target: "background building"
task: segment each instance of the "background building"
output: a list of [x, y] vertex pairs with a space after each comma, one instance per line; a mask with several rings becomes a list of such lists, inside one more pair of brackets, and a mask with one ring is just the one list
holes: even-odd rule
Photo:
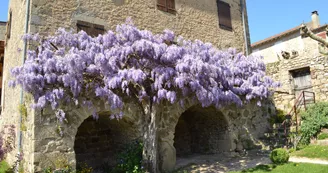
[[[252, 50], [254, 54], [258, 54], [263, 56], [267, 67], [267, 74], [273, 77], [274, 80], [278, 81], [283, 85], [276, 92], [274, 98], [276, 107], [277, 107], [283, 110], [287, 113], [292, 109], [300, 94], [304, 91], [314, 92], [316, 101], [323, 101], [327, 100], [328, 88], [328, 64], [327, 57], [322, 52], [326, 50], [316, 41], [308, 37], [303, 36], [300, 32], [300, 26], [298, 26], [289, 30], [252, 44]], [[327, 37], [325, 29], [328, 25], [321, 25], [319, 21], [319, 15], [317, 11], [311, 13], [311, 22], [304, 24], [316, 34], [322, 38], [327, 39]], [[305, 104], [313, 102], [313, 95], [309, 92], [304, 100], [306, 100]]]

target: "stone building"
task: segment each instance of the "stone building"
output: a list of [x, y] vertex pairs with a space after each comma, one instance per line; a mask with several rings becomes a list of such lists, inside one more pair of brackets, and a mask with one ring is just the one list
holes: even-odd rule
[[[324, 49], [318, 42], [308, 37], [303, 36], [300, 31], [300, 25], [289, 30], [252, 44], [252, 50], [254, 54], [259, 54], [263, 56], [267, 67], [267, 74], [273, 77], [273, 79], [280, 82], [282, 86], [276, 91], [274, 98], [276, 107], [281, 109], [288, 113], [293, 107], [295, 103], [295, 99], [304, 91], [315, 92], [315, 100], [320, 101], [327, 101], [328, 83], [328, 64], [326, 56], [323, 55]], [[325, 31], [326, 25], [320, 25], [318, 12], [314, 11], [311, 15], [311, 22], [304, 24], [309, 28], [317, 35], [325, 39], [328, 38]], [[310, 103], [314, 99], [312, 94], [308, 93], [306, 96], [306, 100]]]
[[[4, 52], [5, 44], [5, 40], [6, 34], [5, 36], [7, 23], [2, 21], [0, 21], [0, 85], [2, 88], [2, 76], [3, 66]], [[1, 97], [1, 90], [0, 92], [0, 99]]]
[[[140, 28], [149, 30], [155, 33], [159, 33], [168, 28], [176, 33], [190, 39], [199, 39], [206, 42], [211, 42], [219, 48], [235, 47], [240, 51], [248, 52], [249, 36], [245, 0], [224, 0], [220, 1], [210, 0], [157, 0], [91, 0], [87, 1], [79, 0], [10, 0], [4, 63], [4, 72], [1, 103], [2, 107], [2, 114], [0, 118], [0, 127], [10, 123], [16, 125], [17, 135], [17, 141], [14, 145], [16, 150], [7, 156], [8, 163], [14, 163], [16, 152], [23, 152], [23, 159], [19, 164], [25, 172], [39, 172], [48, 167], [58, 168], [63, 160], [74, 167], [78, 164], [87, 162], [87, 164], [96, 168], [106, 164], [112, 166], [116, 161], [116, 154], [123, 150], [123, 146], [141, 137], [140, 127], [137, 123], [139, 116], [133, 105], [127, 105], [124, 114], [123, 120], [109, 120], [107, 110], [99, 105], [100, 121], [94, 121], [90, 118], [91, 112], [84, 108], [70, 109], [67, 105], [67, 113], [72, 117], [63, 129], [63, 136], [59, 135], [55, 117], [53, 112], [47, 109], [42, 112], [31, 110], [29, 106], [32, 99], [30, 95], [18, 88], [14, 89], [7, 86], [10, 79], [10, 69], [15, 66], [22, 65], [26, 56], [26, 50], [29, 45], [24, 43], [20, 37], [25, 33], [39, 33], [43, 35], [54, 33], [59, 27], [77, 30], [83, 30], [92, 35], [100, 34], [109, 29], [113, 29], [116, 25], [124, 22], [127, 17], [131, 17], [135, 24]], [[161, 170], [170, 171], [175, 167], [176, 155], [181, 156], [193, 153], [213, 153], [240, 150], [253, 147], [258, 142], [258, 138], [268, 125], [266, 120], [272, 111], [270, 106], [257, 107], [256, 104], [251, 103], [239, 109], [234, 108], [218, 110], [210, 109], [201, 109], [195, 105], [188, 105], [184, 109], [177, 105], [163, 105], [158, 131], [159, 137], [158, 143], [159, 155], [158, 164]], [[18, 107], [28, 109], [20, 112]], [[186, 115], [191, 115], [191, 119], [186, 118]], [[196, 128], [191, 128], [200, 121]], [[207, 128], [209, 123], [212, 128]], [[214, 133], [218, 135], [210, 136]]]

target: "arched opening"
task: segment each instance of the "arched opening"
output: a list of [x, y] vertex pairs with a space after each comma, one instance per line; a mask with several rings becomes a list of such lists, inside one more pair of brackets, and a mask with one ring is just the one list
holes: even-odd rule
[[230, 150], [231, 144], [230, 137], [228, 129], [228, 123], [221, 111], [216, 110], [214, 107], [204, 108], [200, 106], [194, 106], [186, 111], [181, 115], [175, 128], [174, 146], [176, 150], [177, 159], [185, 157], [190, 155], [197, 154], [214, 154], [224, 152]]
[[83, 123], [79, 127], [75, 139], [74, 144], [74, 148], [76, 159], [76, 164], [78, 169], [82, 165], [87, 165], [88, 167], [92, 167], [94, 171], [101, 172], [106, 172], [112, 169], [116, 165], [118, 161], [119, 155], [124, 150], [126, 146], [136, 141], [139, 137], [139, 130], [135, 124], [124, 119], [116, 120], [118, 119], [110, 119], [108, 115], [100, 115], [98, 120], [96, 120], [91, 117], [85, 119]]

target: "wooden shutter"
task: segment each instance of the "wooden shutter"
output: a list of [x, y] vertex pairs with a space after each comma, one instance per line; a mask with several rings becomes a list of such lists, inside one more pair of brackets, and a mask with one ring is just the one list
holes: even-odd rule
[[219, 0], [217, 2], [218, 10], [219, 26], [224, 29], [227, 29], [232, 30], [232, 23], [231, 18], [230, 5], [227, 3], [223, 2]]
[[176, 10], [175, 9], [175, 0], [157, 0], [157, 6], [158, 10], [165, 11], [163, 12], [168, 12], [174, 14], [175, 14]]
[[93, 24], [88, 22], [82, 21], [77, 21], [77, 30], [78, 32], [82, 30], [86, 32], [89, 35], [93, 37], [95, 37], [99, 35], [100, 34], [104, 34], [105, 30], [103, 25]]
[[176, 12], [175, 7], [175, 0], [166, 0], [167, 6], [167, 12], [171, 13], [175, 13]]
[[165, 11], [166, 13], [167, 9], [166, 0], [157, 0], [157, 8], [162, 11]]

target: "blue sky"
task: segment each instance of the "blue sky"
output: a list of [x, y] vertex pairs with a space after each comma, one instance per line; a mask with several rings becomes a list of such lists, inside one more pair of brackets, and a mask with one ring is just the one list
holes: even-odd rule
[[258, 41], [287, 30], [299, 25], [304, 22], [311, 22], [311, 12], [316, 10], [319, 14], [321, 24], [325, 24], [328, 23], [328, 0], [247, 0], [247, 8], [251, 39], [251, 43]]
[[[304, 22], [309, 22], [311, 19], [311, 12], [315, 10], [319, 11], [320, 20], [321, 24], [328, 23], [328, 0], [264, 0], [247, 0], [247, 5], [249, 24], [250, 29], [251, 41], [253, 43], [284, 31], [294, 27]], [[0, 21], [7, 21], [8, 4], [9, 0], [0, 0]]]

